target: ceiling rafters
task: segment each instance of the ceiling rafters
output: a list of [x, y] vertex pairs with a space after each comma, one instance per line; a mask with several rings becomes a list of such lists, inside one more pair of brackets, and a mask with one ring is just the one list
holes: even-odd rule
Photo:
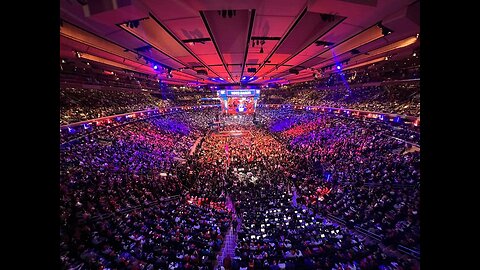
[[225, 60], [222, 54], [219, 49], [217, 42], [216, 42], [210, 27], [203, 11], [199, 11], [203, 22], [208, 32], [213, 43], [217, 53], [220, 58], [225, 69], [229, 76], [233, 82], [236, 82], [234, 78], [228, 68], [225, 62]]
[[[361, 54], [356, 55], [350, 58], [348, 57], [350, 52], [347, 52], [339, 56], [340, 59], [339, 62], [343, 62], [347, 59], [352, 63], [346, 66], [341, 70], [347, 70], [352, 68], [361, 66], [377, 62], [381, 60], [384, 60], [385, 56], [390, 54], [395, 51], [398, 51], [414, 44], [417, 40], [416, 36], [412, 36], [383, 46], [372, 48], [366, 52]], [[326, 62], [325, 61], [311, 67], [315, 69], [319, 69], [322, 64]], [[331, 65], [326, 65], [322, 68], [330, 66]], [[375, 58], [375, 61], [371, 60]], [[378, 56], [383, 55], [380, 57]]]
[[289, 28], [281, 38], [280, 40], [271, 51], [268, 56], [267, 56], [263, 62], [252, 76], [253, 77], [261, 70], [270, 59], [280, 46], [283, 42], [293, 30], [307, 12], [307, 7], [306, 5]]
[[[129, 28], [122, 25], [125, 23], [121, 23], [116, 25], [119, 27], [129, 34], [147, 44], [157, 51], [185, 67], [188, 66], [188, 65], [172, 56], [168, 53], [163, 51], [153, 44], [147, 41], [146, 40], [135, 33]], [[162, 63], [162, 61], [159, 61], [152, 57], [143, 55], [144, 54], [136, 53], [140, 56], [141, 56], [145, 59], [151, 59], [159, 63], [163, 66], [164, 66], [168, 69], [173, 70], [178, 70], [174, 68], [169, 66]], [[195, 75], [190, 74], [186, 74], [186, 75], [191, 76], [197, 79], [198, 80], [203, 80], [203, 78]]]
[[[132, 56], [132, 58], [128, 58], [124, 55], [119, 54], [105, 48], [96, 44], [91, 43], [74, 36], [73, 35], [69, 35], [64, 32], [60, 31], [60, 35], [68, 39], [78, 42], [87, 46], [92, 47], [104, 52], [124, 59], [123, 62], [127, 59], [130, 61], [138, 63], [139, 65], [146, 66], [144, 63], [139, 62], [139, 60]], [[64, 25], [66, 25], [77, 28], [77, 29], [97, 38], [111, 44], [111, 45], [119, 47], [125, 52], [133, 52], [133, 51], [117, 43], [100, 36], [73, 24], [72, 24], [65, 20], [63, 20]], [[139, 53], [135, 53], [140, 56], [145, 57], [145, 56]], [[163, 65], [168, 68], [172, 68], [167, 65]]]
[[[216, 76], [220, 76], [212, 69], [202, 60], [189, 48], [185, 44], [184, 42], [175, 35], [162, 23], [150, 12], [149, 11], [149, 16], [159, 25], [173, 38], [186, 50], [198, 61], [206, 68], [216, 75]], [[186, 64], [185, 67], [188, 67]]]
[[[318, 53], [295, 66], [296, 67], [300, 66], [309, 61], [325, 53], [328, 49], [330, 50], [334, 50], [334, 49], [351, 40], [374, 27], [378, 26], [378, 23], [375, 23], [375, 24], [369, 27], [368, 27], [357, 33], [356, 33], [348, 38], [345, 39], [341, 42], [325, 50]], [[337, 57], [341, 57], [346, 54], [350, 53], [351, 50], [347, 50], [346, 52], [340, 54], [326, 59], [320, 63], [314, 66], [319, 66], [322, 64], [332, 60], [333, 58]], [[361, 45], [361, 46], [375, 41], [379, 38], [371, 40], [370, 41], [366, 43]]]
[[[121, 24], [117, 24], [117, 26], [124, 30], [131, 35], [136, 38], [140, 40], [146, 44], [150, 45], [152, 48], [165, 55], [176, 62], [182, 65], [182, 66], [186, 66], [186, 64], [172, 56], [162, 50], [156, 46], [147, 41], [141, 37], [134, 33], [129, 29], [126, 29], [128, 28], [122, 26], [123, 24], [123, 23]], [[174, 70], [174, 68], [170, 67], [170, 69]], [[145, 57], [143, 54], [142, 57]], [[146, 58], [150, 58], [152, 57], [148, 57]]]
[[[127, 65], [103, 58], [101, 57], [86, 53], [82, 53], [80, 57], [82, 59], [90, 60], [91, 61], [109, 66], [115, 67], [118, 68], [125, 70], [129, 70], [131, 71], [144, 73], [146, 71], [139, 70], [138, 71], [139, 67], [146, 66], [144, 65], [139, 63], [138, 62], [139, 66], [135, 68]], [[189, 79], [175, 78], [175, 80], [174, 80], [170, 78], [161, 78], [161, 75], [159, 75], [158, 78], [164, 81], [176, 81], [184, 83], [188, 83], [190, 78], [186, 77]], [[157, 75], [159, 74], [154, 74]]]
[[[289, 61], [301, 53], [310, 46], [316, 42], [316, 41], [324, 36], [341, 23], [347, 18], [345, 17], [340, 19], [336, 22], [336, 23], [329, 27], [326, 31], [321, 34], [311, 42], [307, 44], [301, 49], [296, 52], [285, 59], [280, 63], [279, 63], [273, 68], [268, 71], [264, 74], [262, 75], [267, 76], [265, 75], [269, 74], [278, 68], [282, 66]], [[303, 64], [304, 62], [300, 63]]]
[[242, 78], [244, 73], [246, 61], [249, 49], [250, 40], [252, 32], [254, 22], [256, 11], [257, 10], [253, 9], [252, 8], [250, 16], [248, 32], [246, 41], [246, 45], [244, 55], [243, 62], [242, 60], [241, 73], [240, 78]]
[[[233, 81], [238, 84], [247, 73], [247, 67], [257, 67], [256, 71], [247, 74], [258, 77], [257, 83], [267, 84], [268, 79], [278, 81], [286, 75], [291, 81], [304, 76], [317, 68], [350, 59], [350, 65], [367, 61], [371, 58], [364, 54], [382, 46], [392, 45], [398, 40], [417, 35], [420, 29], [419, 22], [419, 5], [412, 5], [412, 0], [377, 0], [375, 5], [366, 5], [347, 1], [327, 0], [318, 1], [264, 0], [233, 1], [226, 7], [222, 2], [198, 0], [135, 0], [117, 8], [88, 4], [95, 12], [86, 14], [81, 6], [68, 0], [60, 0], [60, 11], [61, 19], [68, 22], [89, 32], [83, 32], [74, 28], [70, 34], [85, 42], [77, 42], [71, 47], [72, 40], [62, 36], [61, 47], [61, 57], [74, 57], [69, 51], [88, 52], [98, 56], [134, 67], [141, 64], [143, 71], [150, 74], [151, 65], [146, 65], [144, 59], [157, 63], [173, 70], [180, 76], [187, 75], [184, 79], [194, 82], [219, 84]], [[349, 41], [352, 36], [374, 24], [378, 22], [393, 32], [385, 38], [371, 39], [378, 37], [378, 30]], [[224, 9], [242, 11], [241, 16], [220, 20], [213, 12]], [[264, 46], [265, 54], [261, 54], [260, 50], [243, 45], [253, 41], [272, 40]], [[312, 40], [344, 17], [348, 18], [316, 40], [320, 46], [311, 45], [304, 49]], [[199, 69], [206, 69], [210, 78], [218, 75], [226, 81], [207, 81], [207, 76], [194, 73]], [[317, 14], [337, 17], [334, 21], [321, 21]], [[138, 27], [134, 23], [132, 29], [128, 28], [128, 22], [142, 20], [137, 18], [149, 19], [141, 22]], [[154, 49], [143, 52], [146, 44], [152, 44]], [[296, 70], [301, 71], [299, 75], [288, 73], [292, 67]], [[252, 27], [251, 10], [255, 10]], [[152, 19], [153, 15], [160, 20], [160, 24]], [[361, 54], [352, 54], [356, 48]], [[119, 28], [117, 24], [125, 24]], [[323, 47], [329, 45], [328, 49]]]
[[[387, 45], [383, 45], [372, 48], [365, 53], [361, 54], [359, 54], [351, 58], [350, 60], [355, 61], [359, 61], [371, 58], [378, 55], [387, 54], [409, 46], [414, 44], [417, 40], [416, 36], [411, 36], [404, 39], [391, 43]], [[344, 55], [348, 55], [348, 51], [347, 53], [343, 54]]]

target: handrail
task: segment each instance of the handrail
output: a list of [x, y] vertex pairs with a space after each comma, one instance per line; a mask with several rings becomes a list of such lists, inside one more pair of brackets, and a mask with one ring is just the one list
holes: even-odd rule
[[396, 140], [412, 145], [416, 146], [416, 147], [420, 148], [420, 145], [417, 144], [409, 141], [407, 141], [403, 139], [398, 138], [393, 136], [388, 135], [384, 135], [387, 136]]
[[382, 241], [383, 239], [383, 237], [374, 233], [371, 232], [365, 229], [355, 225], [354, 227], [356, 230], [361, 232], [379, 241]]
[[95, 122], [99, 122], [111, 120], [120, 117], [120, 118], [125, 117], [135, 117], [142, 116], [141, 114], [156, 112], [160, 113], [164, 113], [176, 111], [181, 110], [190, 110], [198, 108], [202, 109], [205, 108], [219, 107], [219, 104], [210, 104], [208, 105], [198, 105], [186, 106], [188, 105], [183, 106], [165, 107], [161, 107], [144, 110], [125, 113], [107, 116], [99, 118], [91, 119], [72, 123], [60, 126], [61, 129], [64, 129], [79, 126], [85, 124], [90, 124]]
[[[378, 187], [389, 186], [391, 185], [394, 189], [407, 188], [414, 188], [418, 187], [419, 183], [392, 183], [394, 184], [390, 183], [389, 184], [385, 183], [365, 182], [360, 184], [360, 186], [371, 187]], [[359, 183], [351, 181], [349, 182], [338, 182], [338, 185], [355, 185]]]
[[[420, 257], [420, 251], [410, 248], [400, 244], [396, 245], [398, 251], [402, 252], [403, 253], [414, 257], [417, 259], [421, 258]], [[382, 241], [383, 237], [367, 230], [356, 225], [354, 227], [355, 231], [368, 236], [378, 241]], [[329, 213], [327, 213], [326, 216], [334, 221], [343, 225], [347, 225], [345, 221], [337, 217], [336, 217]]]
[[[75, 137], [71, 139], [60, 144], [60, 147], [64, 147], [63, 146], [68, 144], [79, 140], [87, 136], [90, 136], [95, 134], [100, 133], [106, 130], [107, 128], [106, 126], [105, 128], [96, 130], [92, 132], [88, 133], [86, 133], [77, 137]], [[125, 122], [111, 128], [117, 128], [125, 125], [134, 123], [140, 121], [144, 121], [157, 116], [159, 115], [154, 115], [144, 118], [137, 119], [133, 121]], [[160, 115], [165, 115], [168, 113], [164, 113]]]
[[410, 255], [413, 256], [418, 259], [420, 258], [420, 251], [406, 247], [403, 245], [398, 245], [399, 250], [402, 252]]
[[319, 109], [323, 111], [327, 110], [330, 111], [339, 111], [360, 113], [364, 114], [381, 115], [392, 117], [392, 118], [397, 117], [404, 119], [416, 121], [416, 120], [420, 121], [420, 117], [412, 116], [408, 115], [404, 115], [392, 113], [382, 112], [368, 111], [346, 108], [341, 108], [324, 106], [316, 105], [298, 105], [271, 103], [273, 104], [260, 104], [259, 107], [280, 107], [284, 108], [288, 107], [289, 108], [293, 107], [295, 109], [302, 109], [311, 110], [315, 111]]
[[[388, 85], [399, 84], [407, 82], [420, 82], [420, 78], [414, 78], [410, 79], [405, 79], [386, 81], [380, 81], [366, 82], [350, 84], [349, 87], [352, 88], [362, 87], [375, 86], [383, 86]], [[323, 86], [316, 88], [319, 90], [324, 90], [328, 89], [335, 88], [338, 86], [343, 84], [343, 82], [340, 82], [332, 86]]]
[[83, 124], [89, 124], [93, 122], [99, 122], [111, 119], [112, 118], [120, 117], [124, 117], [128, 115], [145, 113], [152, 112], [159, 110], [158, 108], [153, 109], [152, 107], [152, 109], [148, 109], [140, 111], [131, 112], [119, 114], [108, 116], [98, 118], [76, 122], [60, 126], [60, 128], [65, 128], [82, 125]]
[[[339, 108], [320, 106], [293, 105], [279, 104], [259, 104], [258, 107], [261, 108], [265, 107], [268, 108], [273, 107], [277, 107], [299, 109], [318, 111], [319, 109], [325, 112], [325, 110], [338, 114], [342, 112], [345, 112], [349, 114], [354, 113], [358, 113], [358, 117], [361, 113], [363, 115], [367, 115], [367, 117], [376, 118], [380, 116], [387, 116], [392, 119], [397, 117], [411, 121], [414, 125], [419, 126], [420, 121], [420, 117], [387, 113], [367, 111], [345, 108]], [[155, 112], [156, 111], [162, 113], [176, 111], [180, 109], [183, 110], [189, 110], [198, 108], [202, 109], [204, 108], [219, 107], [219, 104], [211, 104], [207, 105], [197, 105], [187, 106], [189, 105], [181, 106], [167, 107], [155, 108], [144, 110], [125, 113], [108, 116], [76, 122], [60, 126], [61, 129], [78, 126], [85, 124], [90, 124], [94, 122], [101, 122], [107, 120], [111, 120], [115, 118], [132, 116], [137, 117], [139, 114]]]

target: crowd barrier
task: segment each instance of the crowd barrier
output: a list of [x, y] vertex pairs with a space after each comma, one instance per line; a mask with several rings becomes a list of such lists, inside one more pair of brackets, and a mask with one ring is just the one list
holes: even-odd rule
[[[405, 254], [412, 256], [417, 259], [421, 258], [420, 257], [420, 251], [410, 248], [404, 246], [400, 244], [396, 245], [398, 251]], [[357, 232], [364, 235], [376, 240], [380, 242], [383, 241], [383, 237], [377, 234], [371, 232], [360, 227], [355, 225], [353, 228]], [[325, 215], [331, 220], [341, 225], [346, 226], [346, 222], [343, 220], [330, 214]]]

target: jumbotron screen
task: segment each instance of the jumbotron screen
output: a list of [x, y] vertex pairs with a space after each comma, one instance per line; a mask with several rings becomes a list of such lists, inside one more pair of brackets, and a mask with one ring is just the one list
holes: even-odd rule
[[218, 93], [222, 103], [222, 112], [229, 115], [246, 114], [252, 114], [255, 112], [256, 104], [261, 90], [251, 89], [239, 89], [237, 90], [219, 90]]
[[254, 98], [252, 97], [231, 97], [227, 98], [227, 114], [253, 114], [255, 109], [254, 102]]

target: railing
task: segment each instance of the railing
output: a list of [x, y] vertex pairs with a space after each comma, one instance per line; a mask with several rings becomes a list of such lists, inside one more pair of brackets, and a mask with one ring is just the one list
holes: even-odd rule
[[154, 108], [150, 109], [127, 113], [118, 114], [89, 120], [86, 120], [69, 124], [63, 125], [60, 127], [61, 129], [70, 128], [86, 124], [89, 125], [95, 123], [99, 124], [98, 123], [111, 121], [116, 118], [120, 118], [127, 117], [129, 118], [133, 116], [133, 117], [137, 117], [137, 115], [143, 116], [145, 114], [149, 115], [152, 114], [157, 114], [158, 112], [162, 112], [162, 108]]
[[368, 236], [373, 239], [378, 240], [376, 241], [381, 241], [383, 240], [382, 236], [376, 234], [362, 228], [358, 226], [354, 226], [354, 227], [356, 230], [356, 231]]
[[330, 214], [327, 214], [328, 219], [329, 218], [337, 223], [342, 224], [340, 225], [346, 226], [346, 222], [341, 219], [334, 216]]
[[[420, 126], [420, 118], [412, 116], [394, 114], [377, 112], [366, 111], [351, 109], [316, 106], [285, 105], [285, 104], [259, 104], [258, 108], [289, 108], [297, 110], [301, 110], [301, 109], [315, 112], [319, 111], [337, 114], [345, 114], [348, 116], [354, 116], [358, 117], [363, 116], [367, 118], [371, 118], [383, 120], [387, 120], [398, 123], [401, 122], [405, 124], [412, 124], [415, 126]], [[187, 110], [202, 109], [216, 107], [220, 107], [220, 104], [212, 104], [208, 105], [182, 106], [149, 109], [145, 110], [119, 114], [93, 119], [72, 123], [60, 126], [61, 129], [71, 128], [83, 125], [89, 125], [95, 123], [99, 124], [106, 121], [119, 120], [122, 118], [139, 117], [143, 115], [158, 114], [158, 113], [163, 114], [169, 112], [175, 112], [179, 110]]]
[[420, 148], [420, 145], [417, 144], [409, 141], [407, 141], [403, 139], [398, 138], [393, 136], [388, 135], [384, 135], [387, 136], [396, 140], [412, 145], [417, 147]]
[[[71, 139], [60, 144], [60, 147], [62, 147], [67, 144], [70, 143], [77, 141], [87, 136], [90, 136], [95, 134], [100, 133], [106, 130], [108, 128], [106, 127], [102, 129], [98, 129], [94, 131], [83, 134], [80, 135]], [[117, 128], [125, 125], [134, 123], [140, 121], [144, 121], [150, 118], [152, 118], [157, 116], [159, 115], [155, 114], [144, 118], [141, 118], [126, 122], [120, 124], [110, 128]], [[171, 114], [169, 113], [165, 113], [163, 114], [159, 114], [162, 115]], [[69, 129], [72, 127], [66, 127]], [[110, 120], [109, 124], [111, 122]]]
[[[383, 241], [383, 237], [380, 235], [371, 232], [367, 230], [356, 225], [354, 227], [355, 231], [366, 236], [367, 236], [380, 242]], [[402, 245], [398, 244], [399, 245], [396, 245], [398, 251], [399, 251], [405, 254], [412, 256], [417, 259], [421, 258], [420, 257], [420, 251], [410, 248], [406, 247]], [[336, 217], [329, 213], [325, 215], [330, 219], [341, 225], [346, 226], [347, 223], [343, 220], [337, 217]]]
[[[378, 187], [390, 186], [390, 185], [395, 189], [414, 188], [418, 188], [420, 184], [421, 183], [411, 183], [413, 184], [407, 183], [396, 183], [392, 184], [380, 183], [366, 182], [364, 183], [363, 183], [359, 186], [363, 186], [371, 188]], [[339, 182], [336, 184], [347, 186], [356, 185], [359, 183], [352, 181], [345, 181], [343, 182]]]
[[[375, 86], [382, 86], [398, 84], [409, 82], [420, 82], [420, 78], [414, 78], [412, 79], [405, 79], [386, 81], [380, 81], [366, 82], [350, 84], [349, 87], [352, 88], [362, 87]], [[343, 84], [343, 82], [338, 82], [337, 84], [330, 86], [323, 86], [316, 88], [319, 90], [327, 90], [338, 86]]]
[[420, 252], [418, 250], [412, 249], [409, 248], [402, 245], [398, 245], [398, 250], [402, 252], [403, 253], [408, 254], [416, 258], [416, 259], [420, 259]]
[[339, 108], [320, 106], [291, 105], [287, 104], [261, 104], [257, 106], [260, 108], [272, 108], [276, 109], [281, 108], [287, 108], [297, 110], [304, 110], [316, 112], [318, 111], [340, 115], [343, 113], [348, 116], [361, 117], [377, 119], [384, 121], [388, 121], [396, 123], [410, 124], [414, 126], [420, 126], [420, 117], [387, 113], [367, 111], [353, 109], [343, 108]]
[[156, 108], [139, 111], [132, 112], [113, 115], [99, 118], [81, 121], [60, 126], [60, 129], [64, 129], [71, 128], [87, 124], [88, 126], [94, 123], [99, 124], [104, 122], [120, 120], [126, 118], [133, 118], [151, 115], [155, 114], [160, 115], [167, 113], [181, 111], [185, 111], [197, 109], [202, 109], [216, 107], [220, 107], [220, 104], [212, 104], [210, 105], [183, 106], [179, 106], [167, 108]]
[[[214, 107], [218, 107], [221, 105], [200, 105], [196, 106], [186, 106], [166, 108], [158, 108], [114, 115], [95, 119], [83, 121], [61, 126], [60, 131], [64, 130], [68, 130], [70, 132], [71, 129], [77, 128], [83, 125], [87, 129], [92, 126], [100, 126], [104, 123], [120, 122], [121, 124], [110, 128], [116, 128], [125, 125], [133, 123], [139, 121], [143, 121], [154, 117], [166, 115], [182, 111], [186, 111], [190, 110], [210, 108]], [[72, 142], [77, 141], [85, 137], [104, 131], [106, 128], [96, 130], [82, 134], [76, 137], [73, 137], [67, 141], [61, 143], [60, 145], [61, 147], [67, 144]], [[135, 119], [127, 122], [121, 122], [127, 119]]]

